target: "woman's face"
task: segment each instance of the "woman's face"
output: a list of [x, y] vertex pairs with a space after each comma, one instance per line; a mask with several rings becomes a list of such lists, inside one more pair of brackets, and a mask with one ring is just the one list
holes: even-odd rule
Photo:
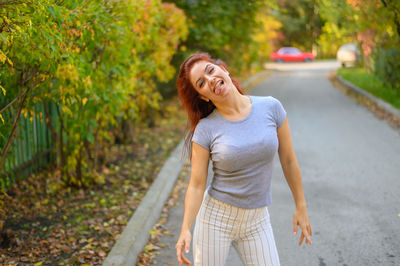
[[233, 85], [228, 72], [223, 68], [219, 67], [219, 66], [207, 61], [200, 61], [194, 64], [190, 72], [190, 81], [196, 90], [200, 95], [201, 99], [206, 101], [210, 100], [214, 102], [222, 100], [224, 96], [228, 95]]

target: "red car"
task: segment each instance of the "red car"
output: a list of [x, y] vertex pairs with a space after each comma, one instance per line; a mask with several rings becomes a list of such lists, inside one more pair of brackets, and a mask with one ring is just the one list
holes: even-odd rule
[[281, 62], [293, 62], [298, 61], [305, 62], [309, 62], [315, 59], [315, 56], [311, 53], [302, 52], [298, 49], [294, 47], [282, 47], [276, 53], [272, 53], [270, 57], [272, 61]]

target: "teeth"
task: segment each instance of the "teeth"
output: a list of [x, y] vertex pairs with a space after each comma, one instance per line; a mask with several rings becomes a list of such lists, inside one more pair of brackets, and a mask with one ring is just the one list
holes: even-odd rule
[[214, 92], [215, 92], [217, 88], [223, 84], [223, 81], [221, 80], [217, 82], [214, 88]]

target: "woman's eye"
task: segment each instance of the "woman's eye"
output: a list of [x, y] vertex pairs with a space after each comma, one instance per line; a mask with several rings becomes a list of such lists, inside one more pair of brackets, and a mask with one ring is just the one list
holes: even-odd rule
[[203, 86], [204, 82], [201, 82], [200, 84], [200, 88]]
[[210, 68], [209, 74], [210, 73], [212, 73], [214, 69], [215, 68]]

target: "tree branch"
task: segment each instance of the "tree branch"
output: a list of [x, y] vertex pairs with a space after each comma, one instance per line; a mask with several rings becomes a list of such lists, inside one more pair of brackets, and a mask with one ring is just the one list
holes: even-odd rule
[[15, 139], [16, 135], [16, 131], [18, 127], [18, 123], [22, 109], [26, 100], [27, 96], [32, 89], [37, 86], [40, 82], [40, 80], [35, 81], [37, 82], [32, 83], [30, 87], [21, 95], [21, 86], [25, 86], [24, 85], [22, 80], [19, 90], [20, 96], [19, 95], [20, 100], [14, 120], [13, 124], [12, 129], [5, 145], [1, 154], [0, 161], [0, 174], [1, 172], [3, 167], [6, 159], [6, 157]]

